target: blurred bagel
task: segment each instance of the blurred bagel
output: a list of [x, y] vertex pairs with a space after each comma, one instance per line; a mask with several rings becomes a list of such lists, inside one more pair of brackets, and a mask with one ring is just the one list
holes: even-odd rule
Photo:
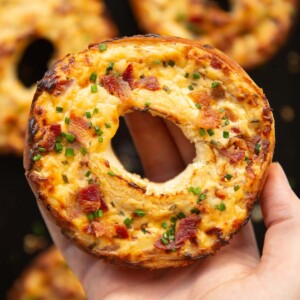
[[223, 9], [216, 3], [221, 1], [195, 0], [131, 0], [134, 11], [138, 21], [143, 29], [147, 32], [188, 38], [197, 40], [205, 44], [210, 44], [224, 52], [243, 67], [249, 69], [253, 68], [269, 60], [286, 40], [296, 12], [296, 0], [235, 0], [229, 1], [229, 12]]
[[104, 5], [102, 1], [92, 0], [34, 0], [30, 1], [22, 0], [16, 0], [10, 1], [0, 0], [0, 74], [1, 78], [0, 87], [0, 152], [13, 152], [21, 154], [23, 150], [25, 131], [29, 110], [30, 104], [36, 85], [28, 88], [23, 85], [18, 78], [17, 71], [17, 66], [26, 48], [34, 41], [38, 39], [45, 39], [52, 43], [54, 47], [54, 59], [70, 53], [77, 52], [90, 42], [97, 42], [104, 38], [110, 38], [115, 36], [115, 28], [104, 15]]
[[27, 300], [31, 299], [42, 300], [85, 300], [86, 298], [84, 291], [78, 280], [69, 268], [60, 253], [55, 247], [51, 247], [50, 249], [40, 254], [15, 282], [8, 294], [8, 300]]
[[[24, 156], [26, 175], [37, 198], [50, 216], [56, 221], [65, 235], [88, 253], [118, 264], [141, 267], [158, 268], [187, 265], [199, 258], [214, 253], [230, 239], [248, 220], [253, 204], [261, 190], [265, 174], [272, 157], [274, 146], [274, 129], [272, 112], [263, 93], [240, 67], [219, 51], [187, 39], [152, 36], [135, 36], [92, 45], [85, 51], [75, 55], [70, 55], [57, 62], [45, 75], [38, 85], [31, 109]], [[120, 116], [133, 111], [143, 111], [173, 121], [196, 147], [196, 157], [179, 176], [164, 183], [154, 183], [126, 171], [115, 156], [111, 148], [111, 140], [118, 128]]]

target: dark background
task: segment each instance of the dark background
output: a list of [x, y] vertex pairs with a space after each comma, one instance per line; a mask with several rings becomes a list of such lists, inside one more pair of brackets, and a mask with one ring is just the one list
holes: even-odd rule
[[[24, 268], [39, 252], [52, 243], [39, 212], [33, 195], [26, 181], [22, 164], [22, 159], [14, 156], [0, 156], [0, 233], [1, 237], [0, 254], [0, 299], [4, 299], [6, 291]], [[297, 21], [286, 43], [272, 60], [255, 70], [248, 72], [258, 85], [263, 88], [273, 110], [276, 122], [276, 146], [274, 160], [279, 162], [283, 165], [293, 189], [300, 195], [300, 185], [298, 173], [300, 169], [300, 138], [299, 134], [300, 122], [299, 116], [300, 112], [300, 95], [299, 91], [300, 85], [300, 28]], [[129, 6], [128, 1], [122, 0], [106, 0], [113, 19], [117, 25], [121, 36], [140, 33]], [[125, 125], [121, 121], [121, 126], [113, 140], [113, 144], [120, 159], [132, 171], [142, 174], [142, 170]], [[22, 68], [27, 67], [36, 68], [34, 61], [30, 61], [30, 57], [38, 57], [33, 53], [42, 53], [36, 48], [44, 46], [45, 53], [51, 53], [51, 47], [46, 43], [41, 42], [32, 47], [25, 53], [17, 71], [22, 79]], [[255, 229], [260, 248], [262, 247], [265, 229], [259, 213], [258, 207], [256, 207], [254, 218]], [[37, 81], [45, 70], [43, 69], [32, 75], [32, 82]], [[46, 65], [45, 61], [38, 66]], [[47, 55], [41, 59], [47, 60]], [[28, 86], [28, 81], [23, 83]]]

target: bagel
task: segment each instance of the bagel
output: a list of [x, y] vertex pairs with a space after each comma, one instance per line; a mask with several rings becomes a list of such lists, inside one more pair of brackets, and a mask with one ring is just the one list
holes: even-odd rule
[[55, 46], [54, 59], [81, 50], [83, 46], [90, 42], [98, 42], [102, 38], [110, 38], [115, 36], [115, 28], [104, 15], [104, 5], [101, 1], [93, 0], [83, 1], [85, 0], [33, 0], [31, 1], [19, 0], [10, 1], [0, 0], [0, 74], [1, 78], [0, 87], [0, 152], [21, 154], [23, 151], [25, 132], [31, 100], [37, 85], [28, 88], [23, 85], [18, 78], [16, 70], [23, 53], [28, 46], [34, 41], [42, 38], [51, 42]]
[[[89, 49], [76, 55], [70, 55], [57, 62], [45, 75], [39, 83], [31, 108], [24, 159], [26, 175], [34, 193], [46, 211], [62, 229], [63, 234], [88, 253], [118, 264], [150, 268], [160, 268], [186, 265], [201, 257], [214, 253], [223, 245], [247, 222], [254, 202], [262, 186], [266, 171], [272, 157], [274, 146], [274, 132], [273, 117], [268, 102], [263, 93], [240, 67], [219, 51], [185, 39], [149, 35], [112, 40], [99, 44], [90, 45]], [[143, 111], [169, 120], [178, 126], [189, 140], [195, 144], [196, 156], [180, 175], [164, 183], [154, 183], [126, 171], [111, 150], [111, 140], [118, 128], [120, 116], [133, 111]]]
[[82, 300], [86, 299], [84, 291], [78, 280], [69, 268], [60, 253], [55, 247], [51, 247], [51, 248], [39, 255], [15, 282], [8, 294], [8, 300], [46, 299], [65, 300]]
[[222, 51], [232, 58], [243, 67], [249, 69], [253, 68], [269, 60], [286, 40], [296, 12], [296, 0], [237, 0], [229, 1], [230, 10], [226, 11], [219, 6], [214, 1], [200, 0], [131, 0], [134, 12], [140, 25], [146, 32], [195, 39], [205, 44], [210, 44]]

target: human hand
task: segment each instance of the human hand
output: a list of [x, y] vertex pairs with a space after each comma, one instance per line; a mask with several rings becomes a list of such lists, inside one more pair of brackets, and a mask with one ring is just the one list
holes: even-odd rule
[[[44, 215], [47, 225], [55, 243], [62, 252], [68, 263], [83, 285], [90, 300], [97, 299], [224, 299], [286, 299], [291, 300], [300, 298], [300, 277], [298, 273], [300, 266], [300, 202], [291, 189], [281, 166], [277, 163], [271, 165], [265, 185], [260, 197], [261, 206], [267, 230], [262, 257], [260, 257], [252, 227], [250, 222], [231, 240], [229, 245], [223, 248], [215, 255], [183, 268], [150, 271], [146, 270], [124, 269], [117, 266], [107, 264], [81, 251], [63, 236], [58, 228]], [[153, 118], [146, 114], [136, 113], [128, 117], [127, 121], [142, 161], [147, 178], [157, 182], [165, 181], [177, 175], [194, 157], [193, 147], [173, 125], [157, 118]]]

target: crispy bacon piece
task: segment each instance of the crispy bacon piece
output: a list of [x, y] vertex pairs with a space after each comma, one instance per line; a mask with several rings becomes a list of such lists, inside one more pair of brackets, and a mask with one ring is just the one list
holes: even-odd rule
[[51, 125], [46, 127], [45, 132], [43, 138], [39, 144], [39, 146], [44, 148], [48, 151], [49, 151], [53, 150], [55, 145], [56, 139], [61, 133], [61, 125], [59, 124], [53, 124]]
[[122, 77], [124, 81], [128, 82], [129, 85], [132, 90], [136, 88], [142, 88], [150, 90], [158, 90], [160, 89], [158, 81], [156, 77], [154, 76], [147, 76], [138, 80], [137, 81], [134, 77], [134, 72], [133, 65], [131, 64], [129, 64], [125, 70]]
[[207, 129], [212, 128], [216, 128], [220, 126], [221, 124], [222, 118], [221, 120], [221, 115], [218, 111], [209, 109], [209, 110], [200, 111], [199, 114], [199, 116], [197, 120], [197, 124], [196, 125], [201, 128]]
[[118, 78], [112, 75], [107, 75], [109, 76], [103, 76], [101, 80], [101, 82], [103, 86], [109, 93], [114, 95], [118, 97], [123, 101], [130, 100], [130, 96], [131, 90], [129, 84], [121, 78]]
[[197, 91], [196, 91], [189, 93], [189, 95], [194, 101], [195, 102], [200, 104], [201, 106], [201, 110], [208, 110], [211, 104], [212, 98], [208, 95], [205, 93]]
[[217, 189], [215, 191], [215, 196], [223, 200], [226, 198], [226, 193], [224, 191]]
[[228, 158], [229, 158], [229, 160], [230, 164], [234, 164], [244, 159], [245, 155], [245, 151], [240, 149], [235, 149], [233, 146], [227, 149], [224, 148], [219, 150], [220, 154]]
[[77, 199], [80, 206], [83, 212], [88, 213], [94, 212], [94, 211], [98, 210], [101, 206], [101, 197], [103, 197], [99, 190], [98, 185], [94, 184], [93, 184], [81, 189], [77, 195]]
[[175, 241], [171, 243], [166, 244], [166, 245], [162, 243], [161, 238], [155, 242], [154, 246], [159, 249], [164, 250], [168, 250], [177, 249], [181, 247], [186, 240], [190, 239], [195, 237], [197, 233], [197, 226], [202, 218], [198, 215], [193, 214], [188, 217], [181, 219], [178, 223], [175, 235]]
[[105, 237], [111, 238], [116, 235], [116, 231], [113, 225], [110, 224], [104, 221], [92, 221], [89, 225], [88, 230], [87, 228], [87, 233], [92, 234], [94, 234], [97, 238], [100, 237], [104, 236]]
[[211, 64], [211, 66], [215, 69], [221, 69], [222, 67], [222, 63], [218, 58], [214, 57], [213, 57], [210, 64]]
[[249, 178], [254, 179], [255, 179], [256, 175], [252, 167], [253, 162], [252, 161], [246, 166], [246, 170]]
[[117, 236], [118, 237], [122, 239], [125, 239], [129, 237], [128, 231], [126, 227], [123, 225], [115, 225], [115, 228]]
[[69, 126], [69, 132], [75, 135], [77, 141], [78, 141], [82, 144], [86, 144], [87, 142], [87, 137], [89, 133], [88, 131], [89, 127], [87, 120], [86, 120], [83, 118], [76, 115], [71, 111], [70, 115]]
[[216, 99], [219, 99], [224, 97], [225, 95], [225, 90], [222, 84], [220, 82], [217, 87], [213, 88], [212, 87], [211, 93], [212, 97]]

